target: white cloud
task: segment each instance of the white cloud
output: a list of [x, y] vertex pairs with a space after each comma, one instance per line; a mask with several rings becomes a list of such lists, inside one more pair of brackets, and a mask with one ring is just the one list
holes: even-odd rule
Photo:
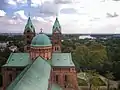
[[24, 10], [22, 10], [15, 12], [14, 15], [15, 16], [18, 18], [23, 19], [27, 19], [27, 17], [24, 13]]
[[6, 0], [7, 3], [11, 5], [17, 5], [17, 2], [13, 0]]
[[23, 4], [27, 3], [27, 0], [5, 0], [5, 2], [11, 5], [17, 5], [19, 3]]
[[0, 10], [0, 16], [5, 16], [7, 14], [2, 10]]
[[65, 4], [72, 3], [74, 1], [72, 0], [55, 0], [53, 1], [57, 4]]
[[55, 4], [51, 2], [46, 2], [42, 4], [41, 7], [42, 8], [40, 8], [42, 13], [51, 14], [49, 13], [53, 14], [56, 14], [59, 10], [59, 5]]
[[34, 17], [31, 19], [43, 22], [46, 22], [43, 18], [39, 17]]

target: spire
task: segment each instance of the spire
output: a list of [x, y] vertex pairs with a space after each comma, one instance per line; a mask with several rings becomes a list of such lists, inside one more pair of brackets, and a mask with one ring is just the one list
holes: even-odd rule
[[30, 13], [29, 11], [28, 18], [29, 16], [27, 23], [28, 24], [32, 24], [32, 22], [30, 17]]
[[30, 11], [28, 14], [29, 18], [30, 16]]
[[25, 25], [25, 30], [29, 28], [32, 32], [35, 32], [35, 29], [33, 25], [30, 17], [30, 13], [27, 15], [29, 16], [27, 22], [26, 27]]
[[60, 31], [61, 31], [61, 27], [57, 16], [56, 14], [56, 19], [53, 26], [53, 33], [56, 29]]

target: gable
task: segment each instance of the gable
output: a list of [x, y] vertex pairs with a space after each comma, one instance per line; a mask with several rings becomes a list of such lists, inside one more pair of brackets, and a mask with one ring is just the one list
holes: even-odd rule
[[31, 61], [29, 57], [29, 53], [11, 53], [5, 65], [3, 65], [3, 67], [7, 66], [16, 67], [20, 67], [25, 66], [31, 63]]

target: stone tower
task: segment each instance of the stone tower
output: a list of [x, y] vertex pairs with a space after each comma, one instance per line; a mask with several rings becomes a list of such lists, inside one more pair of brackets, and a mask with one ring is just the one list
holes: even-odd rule
[[52, 31], [52, 36], [51, 41], [52, 39], [52, 43], [53, 47], [52, 45], [53, 52], [61, 52], [61, 38], [62, 36], [61, 31], [61, 27], [58, 19], [57, 16], [53, 26]]
[[30, 17], [29, 16], [27, 23], [25, 27], [24, 34], [24, 52], [29, 52], [30, 48], [30, 45], [32, 40], [35, 35], [35, 29], [33, 25]]

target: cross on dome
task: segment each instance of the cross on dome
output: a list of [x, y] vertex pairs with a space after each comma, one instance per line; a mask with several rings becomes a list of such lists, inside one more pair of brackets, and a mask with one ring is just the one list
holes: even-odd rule
[[40, 31], [40, 33], [43, 33], [43, 28], [41, 28]]

